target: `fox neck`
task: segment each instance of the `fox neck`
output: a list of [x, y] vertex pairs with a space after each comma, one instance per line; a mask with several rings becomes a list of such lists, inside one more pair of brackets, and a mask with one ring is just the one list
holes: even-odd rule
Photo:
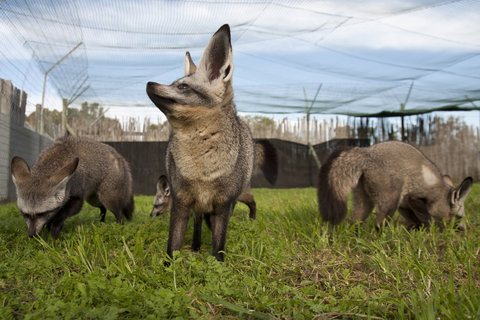
[[172, 134], [170, 138], [169, 149], [173, 157], [180, 174], [188, 180], [207, 181], [213, 180], [226, 174], [232, 170], [232, 166], [236, 161], [239, 137], [238, 136], [240, 130], [233, 103], [229, 107], [227, 106], [221, 110], [214, 108], [213, 113], [205, 112], [196, 120], [172, 130]]
[[233, 118], [236, 116], [236, 111], [232, 95], [232, 97], [220, 106], [210, 107], [193, 107], [187, 106], [182, 112], [174, 113], [168, 115], [168, 120], [172, 128], [172, 134], [175, 135], [192, 134], [192, 131], [197, 131], [201, 128], [201, 131], [216, 131], [220, 127], [229, 127]]

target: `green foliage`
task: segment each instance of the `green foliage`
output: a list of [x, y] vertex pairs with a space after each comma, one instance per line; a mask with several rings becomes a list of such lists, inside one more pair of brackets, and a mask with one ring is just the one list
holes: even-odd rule
[[168, 265], [164, 266], [169, 215], [150, 218], [152, 197], [137, 196], [134, 220], [122, 226], [116, 223], [113, 215], [109, 212], [105, 223], [99, 222], [99, 209], [85, 205], [80, 214], [67, 220], [59, 239], [53, 240], [44, 229], [40, 238], [27, 238], [25, 224], [14, 203], [0, 206], [0, 319], [144, 319], [183, 318], [322, 319], [478, 319], [480, 315], [480, 237], [479, 233], [480, 185], [476, 185], [467, 201], [468, 227], [466, 232], [456, 232], [450, 225], [443, 231], [436, 229], [409, 232], [399, 225], [388, 225], [380, 232], [375, 231], [373, 214], [364, 225], [341, 224], [335, 227], [324, 225], [319, 218], [315, 188], [282, 190], [253, 189], [257, 204], [257, 221], [248, 219], [248, 208], [239, 202], [229, 224], [225, 263], [217, 262], [211, 255], [211, 233], [204, 227], [202, 252], [196, 253], [189, 250], [192, 239], [192, 220], [185, 238], [185, 246]]
[[[85, 101], [81, 104], [80, 109], [69, 107], [67, 109], [67, 120], [68, 124], [78, 130], [91, 130], [90, 126], [95, 123], [97, 123], [111, 129], [114, 127], [119, 130], [121, 126], [119, 121], [105, 116], [105, 109], [98, 104], [100, 103], [89, 103]], [[47, 119], [53, 124], [60, 127], [62, 122], [62, 112], [57, 110], [50, 110], [45, 108], [43, 112], [45, 119]], [[35, 124], [36, 110], [27, 117], [27, 123], [28, 121], [33, 128]]]
[[[55, 110], [50, 110], [45, 108], [43, 111], [44, 117], [49, 119], [54, 123], [57, 125], [60, 125], [62, 120], [62, 112], [54, 109]], [[33, 128], [35, 125], [36, 110], [29, 115], [27, 116], [26, 120]]]
[[255, 115], [257, 116], [244, 116], [243, 119], [251, 126], [253, 130], [264, 129], [270, 129], [275, 127], [275, 121], [271, 118]]

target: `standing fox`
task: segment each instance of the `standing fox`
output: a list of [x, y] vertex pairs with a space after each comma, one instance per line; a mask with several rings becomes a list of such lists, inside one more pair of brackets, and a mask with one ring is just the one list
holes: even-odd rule
[[[278, 169], [277, 164], [277, 157], [276, 150], [270, 142], [266, 140], [260, 140], [255, 143], [255, 163], [254, 172], [260, 168], [261, 168], [265, 176], [270, 183], [274, 184], [277, 174]], [[153, 202], [153, 208], [150, 215], [151, 217], [165, 214], [171, 210], [172, 202], [170, 194], [170, 188], [168, 184], [168, 180], [165, 175], [161, 175], [156, 184], [156, 193]], [[239, 196], [237, 200], [245, 204], [249, 207], [249, 217], [252, 219], [256, 219], [256, 203], [249, 187]], [[264, 159], [270, 159], [268, 165], [264, 161]]]
[[[246, 123], [238, 118], [233, 100], [233, 90], [232, 83], [233, 67], [230, 29], [228, 25], [224, 25], [213, 35], [206, 48], [197, 68], [187, 52], [184, 66], [185, 76], [169, 85], [163, 85], [152, 82], [147, 83], [146, 91], [151, 100], [166, 116], [172, 129], [167, 149], [166, 164], [167, 174], [171, 189], [172, 205], [167, 252], [171, 258], [173, 251], [181, 249], [187, 224], [191, 214], [194, 213], [194, 230], [192, 250], [199, 251], [201, 244], [201, 228], [203, 216], [212, 231], [212, 253], [219, 261], [223, 262], [227, 228], [234, 205], [242, 193], [249, 187], [255, 161], [255, 148], [251, 133]], [[268, 163], [273, 159], [265, 158], [263, 162]], [[276, 177], [270, 176], [272, 181]]]
[[17, 194], [17, 205], [25, 219], [30, 237], [37, 235], [46, 224], [53, 238], [57, 238], [66, 219], [76, 214], [81, 210], [84, 199], [92, 205], [100, 208], [103, 222], [107, 209], [113, 212], [118, 223], [123, 223], [124, 217], [131, 220], [134, 208], [131, 173], [127, 161], [110, 146], [89, 139], [67, 136], [57, 140], [43, 151], [31, 169], [21, 157], [13, 157], [11, 164], [11, 171]]
[[417, 228], [423, 225], [428, 226], [431, 219], [438, 224], [442, 224], [444, 219], [447, 223], [453, 217], [457, 218], [458, 222], [465, 216], [464, 203], [471, 189], [473, 181], [471, 177], [466, 177], [459, 186], [454, 187], [447, 177], [442, 177], [438, 168], [417, 149], [408, 144], [396, 141], [390, 141], [363, 148], [338, 149], [333, 152], [322, 167], [319, 174], [318, 197], [319, 207], [323, 220], [337, 224], [345, 218], [347, 211], [347, 196], [353, 188], [353, 221], [362, 221], [366, 219], [375, 205], [377, 209], [376, 223], [379, 227], [398, 210], [407, 221], [407, 225], [411, 228]]

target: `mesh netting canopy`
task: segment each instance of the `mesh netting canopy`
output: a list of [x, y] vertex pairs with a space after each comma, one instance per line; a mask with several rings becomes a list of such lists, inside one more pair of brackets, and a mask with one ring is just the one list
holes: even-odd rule
[[417, 1], [337, 1], [333, 0], [317, 1], [238, 1], [76, 0], [5, 0], [0, 2], [0, 78], [9, 79], [18, 87], [29, 93], [29, 104], [40, 103], [44, 73], [72, 49], [76, 48], [69, 56], [48, 73], [47, 107], [59, 98], [81, 97], [78, 101], [98, 102], [107, 107], [130, 107], [133, 113], [141, 107], [154, 108], [145, 92], [146, 81], [170, 83], [182, 76], [185, 51], [190, 51], [194, 60], [198, 61], [208, 40], [222, 24], [227, 23], [231, 26], [235, 70], [233, 80], [237, 110], [245, 112], [282, 114], [305, 112], [306, 104], [312, 104], [311, 113], [381, 116], [422, 113], [437, 110], [472, 110], [480, 106], [480, 0], [453, 1], [423, 0]]

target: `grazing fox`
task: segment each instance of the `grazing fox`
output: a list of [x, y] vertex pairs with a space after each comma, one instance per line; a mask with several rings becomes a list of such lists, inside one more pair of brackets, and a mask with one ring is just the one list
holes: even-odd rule
[[[275, 149], [269, 141], [265, 140], [260, 140], [255, 143], [255, 170], [261, 168], [264, 173], [264, 175], [271, 184], [275, 182], [278, 170], [277, 154]], [[151, 217], [165, 214], [171, 210], [172, 202], [170, 194], [170, 188], [168, 184], [168, 180], [165, 175], [161, 175], [156, 184], [156, 193], [153, 202], [153, 208], [150, 215]], [[241, 194], [237, 200], [245, 204], [249, 207], [249, 217], [252, 219], [256, 219], [256, 203], [249, 187]], [[267, 163], [263, 160], [270, 159]]]
[[156, 186], [156, 193], [154, 197], [153, 203], [153, 207], [151, 212], [150, 217], [152, 217], [164, 214], [170, 211], [172, 204], [172, 200], [170, 194], [170, 188], [168, 184], [168, 180], [165, 175], [161, 175], [157, 181]]
[[[212, 253], [218, 261], [223, 261], [228, 223], [236, 202], [244, 191], [249, 187], [255, 161], [255, 148], [251, 133], [246, 123], [238, 118], [233, 100], [233, 89], [232, 84], [233, 66], [230, 30], [229, 25], [223, 25], [211, 38], [197, 66], [193, 62], [187, 51], [184, 66], [185, 76], [169, 85], [165, 85], [149, 82], [146, 87], [146, 91], [151, 100], [166, 116], [172, 128], [167, 149], [166, 162], [167, 175], [170, 186], [172, 204], [167, 252], [171, 258], [173, 251], [181, 249], [188, 220], [194, 212], [194, 232], [192, 250], [199, 251], [201, 244], [201, 229], [203, 216], [210, 226], [212, 234]], [[264, 162], [273, 161], [265, 157]]]
[[81, 210], [84, 199], [92, 205], [100, 208], [103, 222], [107, 209], [113, 212], [118, 223], [123, 223], [124, 217], [130, 220], [134, 210], [132, 179], [129, 166], [126, 160], [111, 147], [90, 139], [67, 136], [57, 140], [42, 152], [34, 165], [30, 169], [26, 161], [19, 157], [14, 157], [11, 162], [11, 172], [17, 195], [17, 205], [26, 222], [29, 236], [33, 237], [41, 231], [44, 225], [49, 229], [52, 237], [57, 238], [66, 219], [76, 214]]
[[440, 225], [454, 217], [460, 222], [465, 215], [464, 202], [471, 189], [473, 181], [471, 177], [466, 177], [459, 186], [454, 187], [448, 176], [442, 177], [438, 168], [421, 151], [406, 143], [395, 141], [390, 141], [363, 148], [356, 147], [352, 148], [338, 149], [333, 152], [322, 167], [319, 174], [318, 195], [319, 208], [323, 220], [336, 224], [340, 223], [345, 217], [347, 212], [347, 196], [353, 190], [353, 221], [362, 221], [366, 219], [375, 205], [377, 209], [376, 223], [379, 227], [397, 211], [407, 220], [408, 228], [417, 228], [423, 225], [428, 226], [431, 220]]

